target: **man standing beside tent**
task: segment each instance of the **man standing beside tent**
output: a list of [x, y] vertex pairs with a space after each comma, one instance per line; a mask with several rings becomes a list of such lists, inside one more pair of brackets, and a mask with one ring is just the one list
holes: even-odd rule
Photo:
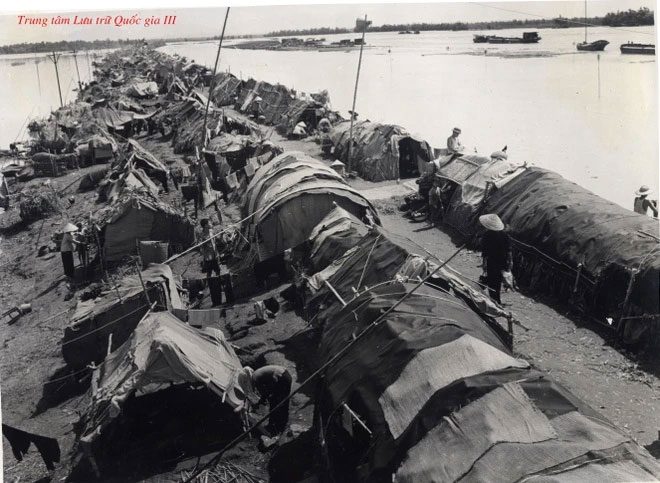
[[202, 229], [202, 240], [209, 240], [201, 246], [201, 250], [203, 258], [202, 270], [206, 275], [209, 279], [215, 271], [216, 275], [220, 275], [220, 269], [217, 257], [214, 233], [210, 226], [209, 220], [205, 218], [201, 220], [200, 224]]
[[503, 272], [510, 272], [512, 263], [511, 254], [511, 245], [509, 236], [504, 230], [505, 226], [501, 219], [495, 214], [487, 214], [479, 217], [480, 223], [487, 229], [482, 238], [482, 255], [486, 276], [486, 283], [488, 287], [490, 298], [497, 303], [501, 304], [500, 292], [504, 276]]
[[77, 226], [69, 222], [65, 226], [63, 230], [63, 235], [60, 246], [60, 250], [62, 259], [64, 273], [68, 278], [73, 278], [75, 273], [73, 253], [76, 242], [72, 234], [78, 230]]

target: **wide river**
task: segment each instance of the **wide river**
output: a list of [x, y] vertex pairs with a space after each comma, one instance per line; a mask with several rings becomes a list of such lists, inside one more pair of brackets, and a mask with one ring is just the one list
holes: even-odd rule
[[[362, 119], [398, 124], [437, 147], [443, 147], [454, 125], [462, 128], [462, 142], [471, 151], [488, 154], [507, 145], [510, 159], [553, 169], [567, 178], [624, 207], [631, 208], [635, 190], [646, 183], [658, 194], [658, 134], [657, 71], [654, 56], [621, 55], [619, 45], [628, 41], [654, 43], [654, 27], [638, 27], [627, 29], [589, 28], [589, 40], [604, 39], [611, 43], [602, 54], [577, 52], [574, 44], [583, 40], [584, 30], [579, 28], [539, 30], [542, 40], [537, 44], [488, 45], [472, 43], [473, 32], [423, 32], [419, 35], [400, 35], [396, 33], [368, 33], [362, 63], [356, 110]], [[241, 77], [281, 83], [307, 93], [328, 89], [333, 108], [345, 113], [351, 107], [359, 51], [260, 51], [233, 49], [229, 41], [223, 48], [219, 67]], [[59, 106], [52, 63], [44, 58], [40, 64], [39, 90], [34, 60], [23, 65], [9, 66], [14, 59], [0, 60], [0, 85], [6, 101], [0, 114], [0, 146], [4, 147], [14, 139], [27, 115], [46, 114], [50, 108]], [[163, 52], [180, 54], [212, 67], [218, 43], [191, 42], [164, 46]], [[67, 99], [75, 98], [76, 75], [72, 57], [62, 57], [60, 76]], [[79, 70], [84, 82], [89, 76], [86, 60], [78, 56]], [[503, 36], [522, 36], [523, 29], [493, 32]], [[328, 41], [358, 36], [354, 35], [325, 36]]]

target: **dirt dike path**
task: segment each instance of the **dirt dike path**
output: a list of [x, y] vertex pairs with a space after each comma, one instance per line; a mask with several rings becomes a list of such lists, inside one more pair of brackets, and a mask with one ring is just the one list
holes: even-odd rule
[[[37, 258], [37, 249], [63, 226], [66, 217], [56, 214], [25, 227], [18, 223], [17, 209], [0, 218], [0, 308], [4, 310], [29, 301], [34, 311], [22, 317], [13, 325], [0, 325], [0, 373], [2, 388], [2, 408], [4, 420], [36, 433], [58, 438], [65, 461], [75, 439], [74, 425], [87, 404], [87, 383], [79, 384], [70, 377], [61, 355], [61, 338], [77, 297], [68, 298], [58, 252]], [[514, 327], [514, 346], [517, 353], [553, 375], [555, 379], [625, 430], [642, 445], [648, 445], [657, 439], [660, 426], [660, 383], [658, 378], [643, 371], [632, 359], [608, 344], [607, 334], [601, 334], [590, 324], [543, 300], [518, 293], [504, 293], [503, 299], [515, 316], [529, 331]], [[257, 293], [250, 300], [228, 307], [221, 327], [245, 364], [279, 363], [286, 366], [299, 382], [314, 370], [317, 342], [303, 319], [285, 306], [274, 318], [261, 325], [254, 323], [254, 301], [265, 299], [279, 292], [285, 286], [276, 286]], [[361, 191], [366, 191], [379, 209], [382, 223], [386, 229], [409, 238], [439, 258], [446, 258], [458, 248], [456, 242], [441, 230], [408, 221], [396, 211], [397, 199], [388, 199], [388, 195], [400, 196], [414, 185], [414, 181], [372, 183], [352, 178], [348, 183]], [[225, 458], [242, 466], [265, 480], [274, 461], [291, 460], [290, 447], [263, 451], [256, 436], [241, 442]], [[4, 475], [7, 481], [35, 481], [50, 477], [37, 451], [31, 450], [22, 462], [16, 461], [3, 437]], [[311, 427], [313, 386], [292, 398], [291, 420], [301, 432]], [[157, 136], [137, 140], [163, 162], [183, 163], [183, 158]], [[85, 213], [97, 209], [96, 192], [76, 193], [77, 182], [69, 190], [75, 201], [65, 208], [68, 213]], [[270, 131], [271, 140], [286, 150], [298, 150], [321, 159], [320, 146], [312, 140], [289, 141]], [[480, 274], [478, 253], [463, 251], [452, 264], [453, 268], [474, 279]], [[192, 253], [173, 264], [175, 275], [187, 270], [189, 275], [199, 271], [199, 254]], [[151, 473], [166, 479], [180, 478], [181, 471], [195, 466], [196, 459], [179, 461], [178, 466]], [[83, 170], [50, 180], [55, 189], [60, 189], [87, 173]], [[226, 223], [238, 219], [238, 208], [234, 205], [222, 209]], [[66, 460], [56, 472], [52, 482], [66, 476]], [[179, 203], [180, 192], [171, 192], [164, 200]], [[39, 184], [46, 180], [41, 178], [29, 182]], [[263, 406], [255, 415], [266, 414]], [[202, 464], [211, 454], [199, 459]], [[122, 268], [114, 276], [122, 277]]]

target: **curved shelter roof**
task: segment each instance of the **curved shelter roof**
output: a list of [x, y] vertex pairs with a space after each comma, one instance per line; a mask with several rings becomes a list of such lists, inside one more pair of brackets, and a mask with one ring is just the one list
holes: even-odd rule
[[[328, 363], [323, 379], [325, 392], [319, 397], [322, 426], [326, 428], [329, 453], [347, 473], [341, 475], [345, 480], [377, 482], [390, 480], [410, 482], [463, 481], [520, 481], [536, 477], [556, 481], [643, 481], [656, 479], [660, 473], [658, 462], [628, 436], [545, 374], [513, 355], [493, 323], [489, 323], [460, 298], [449, 292], [425, 284], [415, 289], [415, 284], [392, 281], [364, 291], [342, 306], [337, 300], [327, 299], [337, 308], [331, 321], [325, 324], [319, 351], [320, 364]], [[355, 344], [337, 360], [333, 358], [350, 343]], [[408, 294], [407, 298], [380, 320], [384, 313]], [[362, 266], [353, 266], [358, 277]]]
[[[351, 149], [351, 157], [355, 170], [365, 179], [373, 181], [380, 181], [400, 178], [402, 170], [408, 169], [418, 174], [424, 172], [426, 164], [434, 159], [434, 151], [426, 141], [410, 134], [403, 127], [396, 125], [382, 124], [369, 121], [361, 121], [353, 124], [353, 145]], [[334, 155], [341, 160], [345, 160], [350, 139], [350, 122], [344, 122], [335, 126], [330, 134], [330, 138], [335, 148]], [[416, 159], [402, 160], [400, 140], [409, 139], [415, 142], [417, 148], [414, 153]], [[406, 162], [409, 166], [403, 167]]]
[[345, 183], [339, 174], [319, 161], [300, 152], [287, 152], [278, 156], [257, 171], [246, 190], [243, 212], [244, 217], [252, 215], [250, 222], [250, 235], [258, 234], [258, 243], [261, 261], [307, 240], [315, 227], [327, 214], [338, 206], [360, 220], [369, 212], [377, 220], [376, 212], [369, 201], [357, 191]]
[[[540, 273], [549, 265], [558, 272], [566, 272], [569, 286], [575, 284], [577, 269], [581, 266], [578, 282], [592, 284], [595, 296], [591, 302], [599, 313], [616, 317], [620, 312], [629, 289], [628, 303], [638, 308], [634, 311], [655, 316], [651, 321], [658, 332], [660, 261], [658, 220], [635, 213], [600, 197], [555, 173], [544, 169], [531, 167], [492, 194], [485, 203], [484, 212], [497, 213], [508, 226], [516, 247], [532, 259], [540, 253], [544, 255], [543, 263], [530, 264], [524, 268], [533, 274]], [[631, 321], [638, 329], [635, 339], [642, 337], [643, 319]]]

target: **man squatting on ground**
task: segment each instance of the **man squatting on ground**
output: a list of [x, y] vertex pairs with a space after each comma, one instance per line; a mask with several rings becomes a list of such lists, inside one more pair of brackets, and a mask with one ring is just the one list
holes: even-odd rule
[[266, 429], [272, 434], [280, 434], [286, 429], [289, 419], [289, 399], [280, 408], [273, 410], [277, 405], [289, 397], [292, 385], [292, 377], [286, 368], [278, 365], [267, 365], [255, 370], [249, 367], [244, 367], [244, 372], [249, 379], [248, 385], [255, 389], [260, 398], [256, 405], [262, 404], [263, 402], [268, 401], [270, 414], [269, 421]]

